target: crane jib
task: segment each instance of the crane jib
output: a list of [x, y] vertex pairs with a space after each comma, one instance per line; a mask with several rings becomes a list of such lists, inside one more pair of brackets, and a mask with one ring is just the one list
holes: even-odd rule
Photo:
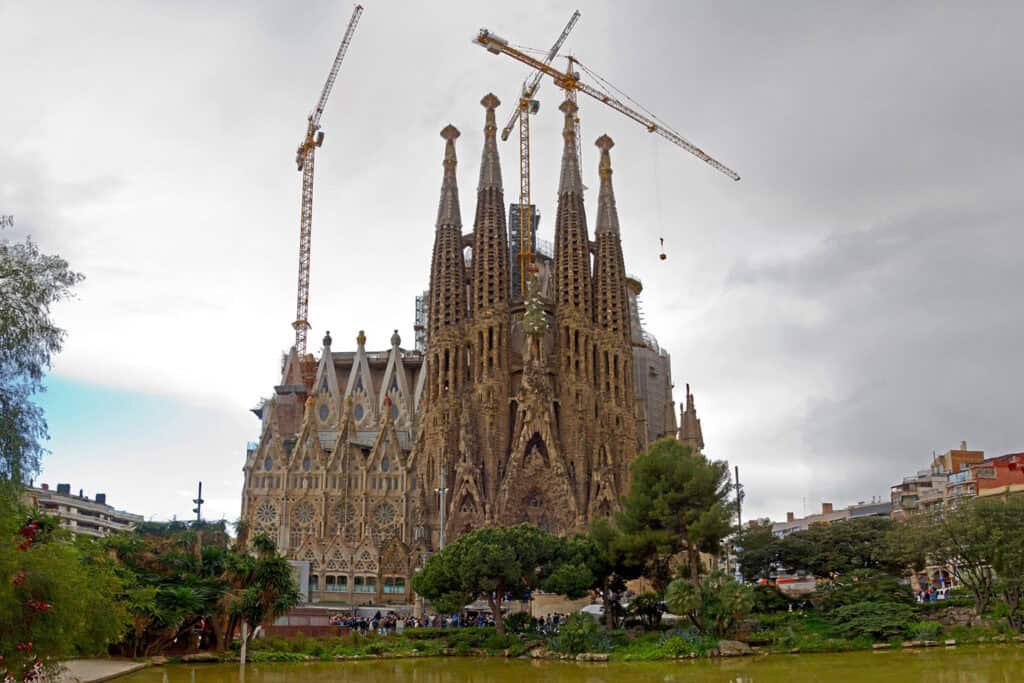
[[[661, 126], [646, 116], [613, 97], [579, 80], [574, 73], [567, 73], [560, 71], [546, 62], [537, 59], [509, 45], [507, 41], [482, 28], [474, 41], [495, 54], [504, 54], [538, 71], [551, 77], [555, 84], [569, 92], [578, 90], [616, 110], [644, 126], [651, 132], [655, 132], [703, 161], [716, 170], [736, 181], [740, 180], [740, 176], [735, 172], [674, 132]], [[503, 139], [508, 136], [503, 133]]]

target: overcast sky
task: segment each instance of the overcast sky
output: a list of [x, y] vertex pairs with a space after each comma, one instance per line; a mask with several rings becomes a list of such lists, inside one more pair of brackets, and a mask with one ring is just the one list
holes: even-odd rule
[[[587, 2], [566, 50], [743, 176], [738, 184], [595, 101], [581, 100], [585, 183], [597, 187], [595, 137], [609, 133], [627, 269], [641, 278], [648, 329], [672, 355], [677, 401], [688, 381], [694, 389], [709, 454], [741, 466], [749, 516], [810, 511], [826, 500], [841, 505], [888, 494], [888, 486], [964, 440], [991, 455], [1024, 450], [1024, 310], [1021, 280], [1024, 156], [1021, 3]], [[258, 421], [247, 411], [278, 382], [280, 354], [292, 342], [300, 185], [293, 155], [351, 12], [349, 2], [0, 2], [0, 214], [15, 215], [14, 239], [27, 234], [87, 275], [75, 298], [53, 311], [70, 333], [45, 397], [53, 437], [41, 480], [107, 493], [112, 504], [153, 517], [187, 516], [196, 480], [203, 479], [210, 516], [237, 517], [245, 441], [257, 436]], [[366, 329], [370, 348], [385, 348], [394, 327], [412, 347], [413, 298], [427, 283], [443, 147], [438, 131], [450, 121], [462, 130], [458, 146], [464, 218], [471, 220], [482, 138], [481, 96], [492, 91], [503, 101], [498, 117], [507, 117], [526, 68], [470, 43], [479, 27], [488, 27], [516, 44], [547, 49], [577, 5], [558, 2], [398, 3], [369, 1], [322, 121], [327, 139], [317, 158], [310, 313], [313, 344], [330, 328], [337, 348], [351, 348], [358, 329]], [[541, 112], [533, 121], [534, 194], [543, 215], [539, 237], [551, 239], [560, 148], [559, 91], [548, 81], [540, 90]], [[516, 146], [502, 145], [507, 202], [516, 200]], [[658, 260], [658, 238], [664, 237], [668, 260]]]

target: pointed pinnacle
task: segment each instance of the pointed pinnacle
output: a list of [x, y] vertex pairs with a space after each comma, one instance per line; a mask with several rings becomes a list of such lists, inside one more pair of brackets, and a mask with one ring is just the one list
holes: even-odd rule
[[481, 105], [490, 110], [494, 109], [500, 105], [500, 100], [493, 93], [489, 93], [483, 97], [481, 101]]
[[611, 166], [609, 150], [614, 146], [614, 142], [606, 133], [595, 140], [595, 144], [601, 151], [601, 157], [599, 165], [599, 175], [603, 178], [610, 176], [612, 171]]
[[565, 125], [562, 134], [575, 136], [575, 114], [578, 110], [578, 106], [572, 101], [566, 98], [559, 107], [559, 110], [563, 112], [565, 116]]

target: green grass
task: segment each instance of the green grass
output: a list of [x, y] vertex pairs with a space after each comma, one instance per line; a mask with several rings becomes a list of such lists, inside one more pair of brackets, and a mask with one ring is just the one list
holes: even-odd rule
[[693, 656], [704, 656], [717, 645], [717, 639], [701, 636], [691, 629], [678, 629], [640, 633], [636, 632], [618, 632], [619, 637], [613, 640], [610, 650], [610, 659], [616, 661], [652, 661]]

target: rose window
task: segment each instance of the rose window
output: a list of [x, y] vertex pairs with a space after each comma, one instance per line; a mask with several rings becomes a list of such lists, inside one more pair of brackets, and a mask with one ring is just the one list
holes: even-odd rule
[[387, 526], [392, 524], [396, 521], [397, 514], [393, 506], [389, 504], [385, 503], [377, 507], [374, 512], [374, 521], [377, 526]]
[[308, 526], [313, 522], [315, 514], [312, 504], [308, 502], [302, 502], [296, 508], [294, 514], [294, 519], [299, 525]]
[[276, 520], [277, 514], [276, 509], [271, 503], [263, 503], [256, 509], [256, 520], [259, 525], [272, 525]]

